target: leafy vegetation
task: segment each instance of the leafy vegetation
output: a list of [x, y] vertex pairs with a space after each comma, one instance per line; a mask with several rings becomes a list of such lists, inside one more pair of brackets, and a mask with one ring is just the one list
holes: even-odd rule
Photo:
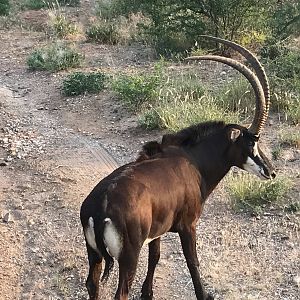
[[214, 120], [223, 120], [229, 122], [234, 122], [238, 120], [238, 115], [226, 110], [218, 105], [213, 97], [206, 94], [196, 99], [193, 99], [193, 91], [186, 93], [185, 99], [182, 99], [182, 94], [175, 90], [173, 90], [163, 96], [161, 94], [158, 99], [157, 106], [153, 107], [146, 111], [140, 119], [141, 124], [145, 127], [150, 128], [166, 128], [172, 131], [179, 130], [192, 124], [196, 124], [202, 122]]
[[159, 78], [156, 74], [152, 75], [135, 74], [133, 75], [122, 75], [117, 78], [112, 84], [113, 90], [117, 93], [124, 104], [132, 110], [135, 111], [140, 110], [142, 105], [152, 103], [155, 101], [158, 94]]
[[235, 209], [245, 211], [249, 211], [253, 213], [261, 213], [266, 206], [270, 204], [275, 203], [282, 199], [292, 186], [292, 182], [288, 178], [284, 177], [279, 177], [274, 180], [270, 181], [262, 181], [251, 175], [243, 173], [237, 176], [227, 178], [227, 186], [229, 194], [232, 200], [232, 204]]
[[53, 72], [66, 69], [80, 66], [83, 59], [83, 56], [74, 49], [62, 43], [55, 43], [48, 46], [34, 50], [27, 59], [27, 63], [30, 70], [45, 70]]
[[[148, 41], [152, 43], [159, 54], [168, 55], [175, 53], [184, 53], [191, 50], [194, 46], [200, 34], [209, 34], [234, 40], [239, 40], [248, 44], [261, 43], [267, 38], [274, 27], [273, 19], [284, 20], [294, 23], [291, 19], [295, 14], [296, 8], [292, 5], [280, 4], [275, 0], [270, 0], [263, 2], [256, 0], [221, 0], [209, 1], [205, 0], [190, 2], [176, 0], [166, 1], [155, 1], [139, 0], [133, 1], [125, 0], [114, 0], [109, 2], [98, 0], [99, 13], [102, 17], [110, 19], [115, 18], [119, 15], [128, 15], [132, 13], [140, 12], [151, 21], [147, 24], [141, 24], [148, 36]], [[202, 44], [207, 45], [207, 42], [201, 41]], [[215, 44], [208, 42], [209, 46]], [[283, 24], [285, 28], [289, 24]], [[284, 11], [283, 15], [279, 14]]]
[[86, 31], [86, 35], [89, 41], [90, 41], [98, 43], [111, 44], [116, 44], [118, 41], [118, 32], [115, 23], [110, 21], [100, 21], [98, 22], [93, 24], [88, 27]]
[[80, 72], [76, 72], [71, 74], [65, 79], [64, 79], [62, 87], [63, 94], [66, 96], [74, 96], [86, 93], [97, 93], [104, 89], [105, 86], [106, 76], [101, 72], [86, 73]]
[[280, 131], [279, 136], [279, 141], [281, 146], [290, 146], [300, 148], [300, 134], [299, 132], [287, 131]]
[[37, 10], [44, 8], [50, 8], [56, 6], [70, 6], [75, 7], [80, 5], [80, 0], [25, 0], [25, 1], [22, 6], [23, 6], [24, 9], [28, 9]]
[[79, 32], [78, 27], [74, 23], [69, 20], [68, 20], [66, 16], [58, 12], [53, 12], [55, 13], [50, 14], [51, 20], [51, 24], [54, 34], [59, 38], [65, 38], [69, 36], [73, 35]]
[[8, 0], [0, 0], [0, 16], [3, 16], [8, 15], [11, 7], [10, 5], [10, 1]]
[[300, 93], [300, 49], [296, 48], [290, 48], [286, 45], [282, 43], [277, 44], [264, 47], [261, 52], [265, 61], [271, 81], [272, 89], [274, 92], [272, 99], [273, 106], [279, 111], [283, 110], [287, 115], [291, 121], [297, 124], [300, 122], [300, 99], [299, 101]]

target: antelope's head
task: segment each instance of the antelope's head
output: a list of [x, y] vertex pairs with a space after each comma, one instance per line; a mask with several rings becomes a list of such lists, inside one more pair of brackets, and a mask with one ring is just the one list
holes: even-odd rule
[[254, 118], [252, 123], [248, 128], [235, 124], [231, 124], [226, 126], [227, 133], [230, 145], [226, 154], [230, 164], [238, 167], [256, 175], [263, 179], [271, 179], [275, 178], [276, 174], [270, 162], [259, 146], [260, 133], [265, 124], [268, 114], [270, 103], [270, 93], [268, 80], [263, 67], [260, 63], [255, 55], [245, 48], [233, 42], [227, 40], [209, 36], [202, 36], [210, 39], [214, 41], [222, 43], [230, 47], [240, 53], [248, 62], [255, 72], [253, 72], [243, 64], [233, 59], [221, 56], [209, 55], [188, 57], [186, 60], [212, 60], [226, 64], [237, 70], [245, 76], [250, 83], [254, 91], [256, 99], [256, 106]]

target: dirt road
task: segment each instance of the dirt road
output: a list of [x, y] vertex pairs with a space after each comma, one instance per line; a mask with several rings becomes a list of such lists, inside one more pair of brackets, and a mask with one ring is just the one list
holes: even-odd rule
[[[43, 72], [29, 72], [26, 67], [26, 57], [34, 45], [43, 42], [42, 35], [24, 31], [0, 31], [0, 38], [0, 154], [0, 211], [2, 218], [0, 225], [0, 299], [6, 300], [17, 299], [88, 299], [84, 283], [87, 272], [87, 262], [83, 237], [79, 220], [79, 208], [85, 196], [101, 178], [119, 165], [135, 158], [142, 143], [160, 136], [158, 132], [146, 133], [136, 127], [136, 119], [123, 109], [106, 91], [96, 96], [86, 96], [68, 99], [62, 97], [59, 90], [62, 74], [55, 75]], [[208, 289], [216, 294], [216, 299], [300, 299], [296, 278], [299, 274], [299, 229], [296, 217], [276, 216], [259, 219], [237, 215], [232, 212], [221, 188], [212, 198], [199, 225], [198, 253], [201, 258], [201, 269], [205, 282], [209, 283]], [[169, 234], [163, 239], [162, 256], [155, 276], [155, 300], [177, 299], [195, 299], [191, 282], [176, 235]], [[131, 299], [138, 299], [139, 291], [145, 275], [147, 250], [142, 253]], [[116, 285], [117, 267], [103, 291], [103, 299], [111, 299]], [[105, 59], [107, 55], [106, 49], [86, 44], [82, 48], [100, 56]], [[117, 56], [116, 63], [127, 59], [117, 47], [109, 51], [116, 51], [106, 59]]]

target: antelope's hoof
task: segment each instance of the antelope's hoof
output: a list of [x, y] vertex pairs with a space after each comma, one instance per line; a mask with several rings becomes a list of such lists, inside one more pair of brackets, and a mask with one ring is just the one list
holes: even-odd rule
[[141, 298], [139, 299], [144, 300], [152, 300], [153, 298], [153, 293], [142, 293]]

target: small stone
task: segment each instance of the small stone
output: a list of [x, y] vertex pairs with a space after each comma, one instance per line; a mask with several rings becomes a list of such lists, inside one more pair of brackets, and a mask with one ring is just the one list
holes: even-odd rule
[[7, 166], [8, 164], [8, 162], [2, 161], [0, 163], [0, 167]]
[[35, 223], [33, 219], [30, 219], [28, 222], [29, 225], [34, 225]]
[[294, 277], [293, 280], [295, 284], [299, 287], [300, 287], [300, 275], [298, 275]]
[[12, 216], [9, 212], [5, 214], [3, 218], [3, 221], [6, 223], [13, 222]]

